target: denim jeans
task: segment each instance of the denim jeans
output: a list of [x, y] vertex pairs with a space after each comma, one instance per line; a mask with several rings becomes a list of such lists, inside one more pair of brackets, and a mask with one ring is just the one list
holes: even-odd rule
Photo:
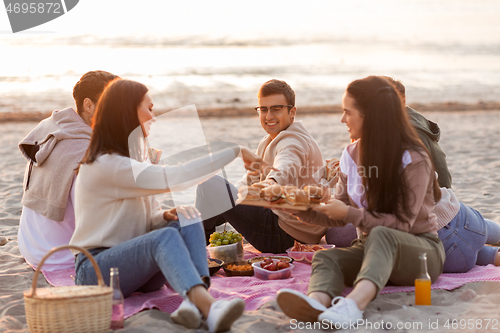
[[[279, 221], [278, 216], [273, 213], [271, 209], [256, 206], [234, 205], [234, 201], [236, 201], [238, 192], [237, 188], [228, 181], [219, 176], [215, 176], [202, 184], [198, 185], [196, 195], [196, 207], [201, 212], [205, 229], [205, 235], [207, 242], [211, 233], [215, 231], [216, 226], [223, 224], [227, 221], [251, 244], [260, 251], [266, 253], [283, 253], [294, 244], [294, 238], [289, 235], [279, 227]], [[229, 197], [232, 201], [232, 205], [228, 207], [226, 211], [220, 212], [222, 206], [220, 201]]]
[[458, 213], [450, 223], [437, 232], [442, 241], [446, 254], [446, 260], [444, 266], [444, 273], [457, 273], [466, 272], [473, 268], [474, 265], [483, 265], [493, 264], [497, 253], [499, 249], [498, 247], [485, 246], [485, 244], [494, 244], [500, 242], [500, 225], [490, 220], [485, 220], [479, 212], [460, 202], [460, 209]]
[[[196, 285], [205, 285], [208, 289], [209, 283], [209, 274], [203, 228], [201, 222], [191, 224], [181, 228], [178, 221], [172, 221], [166, 227], [152, 231], [141, 236], [129, 240], [110, 248], [95, 248], [90, 250], [103, 274], [105, 282], [109, 285], [109, 273], [111, 267], [118, 267], [119, 271], [121, 290], [125, 297], [136, 291], [147, 292], [159, 289], [167, 282], [177, 292], [185, 298], [188, 291]], [[76, 272], [76, 284], [88, 285], [97, 284], [97, 279], [91, 262], [81, 253], [77, 255], [75, 264]], [[179, 219], [184, 218], [180, 214]]]

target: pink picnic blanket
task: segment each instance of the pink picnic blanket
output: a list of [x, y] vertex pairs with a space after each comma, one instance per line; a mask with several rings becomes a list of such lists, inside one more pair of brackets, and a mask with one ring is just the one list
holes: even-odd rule
[[[227, 299], [239, 297], [245, 300], [247, 310], [256, 310], [267, 302], [275, 299], [277, 290], [284, 288], [289, 288], [305, 293], [308, 287], [311, 271], [311, 264], [295, 261], [291, 278], [280, 280], [261, 280], [255, 276], [247, 277], [227, 277], [222, 269], [213, 276], [211, 280], [210, 294], [217, 299]], [[160, 290], [148, 293], [135, 293], [125, 299], [124, 313], [125, 311], [125, 319], [142, 310], [156, 308], [164, 312], [171, 313], [182, 303], [182, 297], [169, 287], [163, 286]], [[432, 289], [442, 289], [451, 290], [459, 287], [467, 283], [481, 281], [500, 281], [500, 268], [493, 265], [486, 266], [476, 266], [467, 273], [451, 274], [442, 274], [436, 282], [432, 285]], [[47, 281], [53, 286], [63, 286], [74, 285], [73, 278], [75, 274], [74, 269], [55, 271], [42, 271]], [[382, 289], [381, 294], [401, 292], [413, 292], [415, 287], [407, 286], [389, 286]], [[245, 246], [245, 260], [258, 255], [266, 255], [255, 250], [250, 246]], [[352, 288], [345, 287], [343, 294], [346, 295]]]

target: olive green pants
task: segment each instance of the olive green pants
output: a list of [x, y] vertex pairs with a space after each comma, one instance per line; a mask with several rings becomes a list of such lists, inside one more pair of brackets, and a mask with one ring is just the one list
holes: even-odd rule
[[366, 279], [371, 281], [377, 286], [377, 294], [389, 281], [394, 285], [401, 285], [412, 286], [420, 271], [419, 253], [427, 252], [427, 260], [428, 272], [433, 283], [442, 272], [445, 259], [445, 253], [440, 238], [436, 235], [429, 233], [415, 235], [386, 227], [380, 226], [372, 229], [369, 235], [356, 239], [349, 248], [334, 248], [316, 252], [313, 258], [311, 278], [308, 290], [308, 295], [312, 292], [323, 292], [328, 294], [332, 297], [340, 296], [345, 285], [354, 287], [359, 280]]

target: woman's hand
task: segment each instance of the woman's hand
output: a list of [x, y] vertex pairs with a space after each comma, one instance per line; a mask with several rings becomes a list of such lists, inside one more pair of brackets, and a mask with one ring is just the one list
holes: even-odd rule
[[260, 157], [245, 147], [240, 147], [241, 156], [245, 164], [245, 168], [250, 171], [251, 175], [257, 175], [261, 172], [264, 172], [266, 174], [270, 171], [280, 171], [276, 169], [270, 164], [266, 162]]
[[323, 189], [323, 193], [322, 197], [320, 201], [320, 203], [326, 203], [331, 200], [332, 197], [331, 192], [331, 188], [322, 186], [320, 187]]
[[320, 212], [328, 216], [330, 219], [335, 220], [344, 220], [345, 216], [346, 216], [348, 211], [348, 207], [346, 204], [339, 200], [335, 199], [328, 201], [328, 204], [324, 205], [318, 205], [311, 208], [314, 210]]
[[178, 220], [178, 214], [181, 213], [185, 218], [189, 220], [192, 218], [200, 217], [202, 215], [201, 214], [195, 207], [191, 206], [178, 206], [174, 208], [169, 210], [164, 211], [163, 216], [163, 217], [165, 221], [169, 221]]

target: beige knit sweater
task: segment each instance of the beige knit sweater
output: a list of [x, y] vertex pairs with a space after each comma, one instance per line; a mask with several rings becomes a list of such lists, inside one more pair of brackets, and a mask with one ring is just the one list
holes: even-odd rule
[[[282, 131], [272, 140], [269, 135], [264, 137], [260, 142], [256, 154], [280, 171], [272, 171], [268, 173], [263, 173], [258, 177], [245, 176], [243, 180], [239, 185], [246, 183], [249, 185], [272, 177], [279, 185], [293, 185], [299, 187], [311, 184], [316, 184], [316, 180], [312, 177], [324, 164], [322, 153], [317, 143], [314, 139], [308, 132], [300, 121], [296, 121], [290, 125], [287, 129]], [[296, 217], [286, 212], [278, 210], [272, 210], [279, 218], [279, 226], [292, 237], [304, 243], [317, 244], [328, 228], [322, 226], [312, 225], [301, 221]]]

